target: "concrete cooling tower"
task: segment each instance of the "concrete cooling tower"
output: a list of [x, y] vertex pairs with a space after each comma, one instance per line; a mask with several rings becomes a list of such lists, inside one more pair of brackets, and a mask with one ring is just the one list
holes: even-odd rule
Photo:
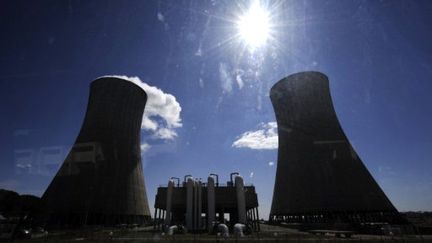
[[103, 77], [91, 82], [89, 101], [83, 124], [76, 141], [61, 167], [42, 197], [49, 212], [48, 224], [64, 226], [134, 224], [141, 224], [146, 222], [151, 218], [145, 189], [140, 149], [140, 129], [147, 96], [143, 89], [129, 81], [113, 77]]
[[270, 96], [274, 109], [278, 126], [279, 145], [277, 170], [270, 216], [270, 221], [303, 222], [394, 222], [400, 219], [397, 211], [368, 171], [350, 144], [340, 125], [333, 106], [330, 94], [328, 78], [324, 74], [317, 72], [304, 72], [291, 75], [276, 83], [271, 89]]

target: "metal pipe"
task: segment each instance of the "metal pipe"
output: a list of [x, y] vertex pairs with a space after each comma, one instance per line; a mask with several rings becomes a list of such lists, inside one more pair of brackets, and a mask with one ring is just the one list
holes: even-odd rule
[[216, 177], [216, 184], [215, 184], [217, 188], [219, 185], [219, 178], [217, 174], [211, 173], [210, 176], [212, 176]]
[[187, 230], [193, 230], [193, 196], [194, 182], [192, 178], [190, 176], [187, 180], [186, 187], [186, 224]]
[[169, 236], [173, 235], [178, 232], [178, 226], [176, 225], [172, 225], [174, 226], [169, 226], [171, 227], [167, 228], [167, 235], [171, 235]]
[[192, 178], [192, 175], [188, 175], [190, 174], [184, 176], [184, 181], [182, 182], [186, 183], [188, 181], [185, 179], [190, 178]]
[[171, 224], [171, 217], [172, 201], [172, 197], [174, 185], [174, 181], [173, 180], [169, 180], [167, 189], [166, 204], [166, 214], [165, 218], [164, 223], [166, 226], [170, 226]]
[[239, 173], [238, 172], [234, 172], [230, 174], [230, 181], [232, 185], [234, 185], [233, 182], [233, 175], [239, 175]]
[[210, 174], [209, 178], [208, 176], [207, 195], [207, 204], [208, 202], [207, 209], [207, 228], [209, 233], [212, 233], [215, 220], [215, 184], [214, 179], [212, 176], [212, 174]]
[[196, 180], [194, 180], [193, 195], [193, 230], [196, 230], [197, 226], [197, 209], [198, 211], [197, 203], [198, 205], [197, 199], [198, 201], [197, 192], [197, 185], [198, 181]]
[[201, 181], [198, 181], [197, 184], [197, 224], [196, 229], [201, 229], [202, 225], [202, 216], [201, 218], [202, 210], [202, 188]]
[[229, 233], [228, 226], [226, 224], [222, 223], [220, 224], [219, 224], [217, 228], [218, 232], [220, 232], [222, 236], [226, 238], [227, 237], [229, 237]]
[[246, 204], [245, 199], [244, 184], [243, 179], [241, 176], [237, 175], [235, 178], [235, 182], [237, 201], [238, 221], [238, 223], [245, 224], [246, 222]]
[[240, 237], [244, 237], [244, 230], [246, 229], [246, 225], [245, 224], [237, 223], [234, 226], [234, 227], [233, 231], [235, 236]]
[[174, 180], [174, 179], [177, 180], [177, 187], [181, 186], [180, 185], [180, 178], [176, 177], [172, 177], [169, 179]]

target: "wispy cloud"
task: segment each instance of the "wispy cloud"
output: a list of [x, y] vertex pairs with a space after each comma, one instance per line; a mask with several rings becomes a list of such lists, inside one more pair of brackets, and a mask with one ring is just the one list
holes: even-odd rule
[[162, 24], [163, 23], [165, 30], [168, 30], [169, 29], [169, 25], [168, 24], [165, 20], [165, 16], [160, 12], [158, 12], [157, 15], [158, 22], [159, 20]]
[[240, 90], [242, 89], [244, 85], [244, 80], [243, 82], [242, 76], [244, 75], [244, 71], [241, 69], [237, 69], [236, 76], [236, 81], [238, 86]]
[[393, 167], [387, 166], [379, 166], [378, 168], [378, 172], [383, 176], [395, 176], [398, 174], [391, 168]]
[[157, 15], [157, 17], [160, 22], [164, 22], [165, 20], [165, 19], [162, 13], [160, 12], [158, 12]]
[[142, 125], [142, 129], [151, 132], [153, 138], [171, 140], [177, 136], [175, 129], [183, 126], [182, 125], [180, 115], [182, 109], [180, 105], [172, 94], [166, 93], [154, 86], [151, 86], [144, 82], [138, 77], [132, 77], [115, 75], [110, 77], [116, 77], [124, 79], [136, 84], [145, 90], [147, 94], [147, 101], [143, 117]]
[[232, 147], [241, 148], [246, 148], [258, 150], [269, 150], [278, 148], [278, 141], [277, 126], [276, 122], [270, 122], [266, 123], [262, 123], [258, 126], [258, 130], [248, 131], [240, 135], [232, 145]]
[[219, 74], [222, 90], [223, 88], [223, 91], [228, 93], [232, 91], [232, 87], [233, 81], [228, 67], [227, 64], [221, 62], [219, 65]]
[[268, 162], [269, 167], [270, 166], [273, 166], [275, 164], [273, 163], [275, 162], [272, 161]]

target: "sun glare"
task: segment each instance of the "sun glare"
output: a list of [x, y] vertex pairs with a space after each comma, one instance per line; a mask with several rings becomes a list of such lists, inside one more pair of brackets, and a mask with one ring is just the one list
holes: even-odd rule
[[269, 14], [267, 10], [262, 7], [258, 1], [255, 1], [250, 7], [239, 19], [237, 27], [238, 27], [239, 33], [242, 39], [250, 48], [254, 49], [264, 45], [269, 37], [270, 27], [270, 23]]

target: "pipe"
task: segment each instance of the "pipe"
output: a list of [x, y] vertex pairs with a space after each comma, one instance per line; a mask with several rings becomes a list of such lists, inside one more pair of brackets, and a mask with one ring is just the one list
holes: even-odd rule
[[190, 176], [187, 180], [186, 187], [186, 227], [188, 231], [192, 230], [193, 228], [193, 196], [194, 182], [192, 178]]
[[208, 176], [207, 195], [207, 204], [208, 202], [207, 209], [207, 224], [208, 232], [211, 233], [212, 233], [215, 219], [215, 184], [214, 179], [212, 176], [212, 174], [210, 174], [209, 178]]
[[192, 178], [192, 175], [188, 175], [190, 174], [186, 175], [185, 174], [183, 183], [186, 183], [188, 181], [185, 179], [190, 178]]
[[174, 181], [173, 180], [169, 180], [167, 190], [166, 208], [166, 214], [164, 222], [165, 225], [169, 226], [171, 223], [171, 217], [172, 201], [172, 197], [174, 185]]
[[198, 182], [195, 178], [193, 186], [193, 230], [196, 230], [197, 228], [197, 221], [198, 209], [197, 205], [198, 205], [197, 186]]
[[167, 230], [167, 235], [175, 235], [173, 234], [178, 232], [178, 226], [176, 225], [172, 225], [174, 226], [170, 226]]
[[202, 216], [201, 218], [202, 210], [202, 185], [201, 181], [198, 181], [197, 184], [197, 218], [197, 222], [196, 229], [201, 229], [202, 225]]
[[240, 237], [244, 237], [244, 232], [246, 228], [246, 225], [244, 224], [238, 223], [237, 222], [234, 226], [233, 232], [235, 236]]
[[219, 178], [217, 174], [211, 173], [210, 176], [212, 176], [216, 177], [216, 184], [215, 184], [217, 188], [219, 185]]
[[245, 224], [246, 222], [246, 205], [245, 198], [244, 185], [243, 178], [239, 175], [238, 174], [235, 178], [235, 182], [237, 201], [238, 221], [238, 223]]
[[239, 175], [239, 173], [238, 172], [234, 172], [230, 174], [230, 179], [231, 185], [235, 185], [233, 183], [233, 175]]
[[229, 237], [229, 232], [228, 228], [226, 224], [220, 224], [217, 226], [217, 230], [220, 234], [221, 233], [222, 236], [226, 238], [227, 237]]
[[180, 185], [180, 178], [176, 177], [171, 177], [171, 180], [175, 180], [173, 179], [177, 180], [177, 187], [181, 186]]

